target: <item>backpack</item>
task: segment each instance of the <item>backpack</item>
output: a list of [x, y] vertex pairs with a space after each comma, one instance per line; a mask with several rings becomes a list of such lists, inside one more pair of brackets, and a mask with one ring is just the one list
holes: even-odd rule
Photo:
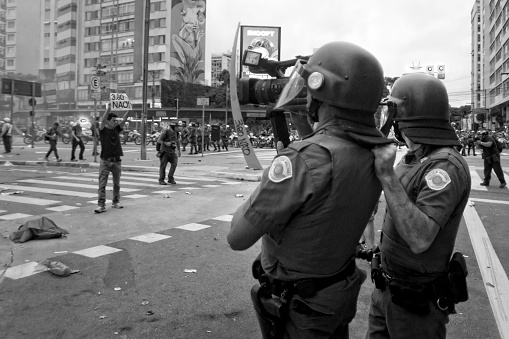
[[503, 145], [498, 139], [494, 138], [496, 145], [497, 148], [500, 154], [503, 151], [504, 147]]

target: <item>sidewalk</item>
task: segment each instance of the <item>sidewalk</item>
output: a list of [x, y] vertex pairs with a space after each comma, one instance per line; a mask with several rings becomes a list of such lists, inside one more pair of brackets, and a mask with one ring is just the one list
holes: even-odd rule
[[[196, 176], [205, 176], [250, 181], [260, 181], [263, 170], [257, 170], [246, 168], [246, 163], [239, 148], [229, 148], [228, 152], [218, 152], [208, 151], [203, 154], [190, 155], [186, 152], [182, 152], [176, 172], [177, 176], [191, 175]], [[33, 148], [29, 145], [24, 145], [22, 141], [15, 139], [13, 149], [10, 154], [0, 154], [0, 166], [22, 165], [27, 166], [44, 166], [90, 168], [99, 169], [100, 158], [98, 156], [95, 163], [92, 153], [93, 146], [90, 142], [85, 145], [84, 161], [70, 162], [71, 146], [60, 143], [57, 146], [60, 157], [64, 160], [56, 163], [53, 153], [48, 162], [42, 159], [50, 146], [42, 142], [35, 143]], [[146, 145], [145, 160], [141, 160], [141, 146], [131, 143], [123, 146], [122, 171], [159, 172], [159, 160], [156, 156], [155, 145]], [[271, 154], [275, 155], [277, 151], [268, 149], [260, 150], [254, 149], [257, 155], [263, 152], [265, 159]], [[270, 166], [270, 161], [260, 160], [263, 168]], [[76, 156], [79, 152], [79, 147], [76, 151]]]

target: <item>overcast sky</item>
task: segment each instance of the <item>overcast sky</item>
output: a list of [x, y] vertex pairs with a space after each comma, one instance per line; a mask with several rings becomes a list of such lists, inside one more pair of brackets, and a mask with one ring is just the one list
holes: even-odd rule
[[310, 55], [317, 48], [330, 41], [348, 41], [363, 47], [375, 55], [381, 63], [384, 69], [385, 76], [395, 77], [412, 71], [411, 66], [421, 66], [424, 72], [427, 65], [446, 65], [446, 77], [444, 81], [449, 93], [450, 103], [453, 107], [470, 104], [471, 42], [471, 12], [474, 0], [325, 0], [319, 1], [289, 0], [207, 0], [206, 19], [206, 63], [207, 77], [210, 77], [210, 54], [231, 51], [237, 25], [270, 26], [281, 27], [281, 45], [280, 60], [292, 59], [297, 55]]

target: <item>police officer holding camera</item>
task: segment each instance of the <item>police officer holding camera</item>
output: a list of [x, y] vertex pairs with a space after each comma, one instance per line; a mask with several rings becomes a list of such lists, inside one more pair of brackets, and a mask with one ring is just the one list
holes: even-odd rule
[[503, 188], [507, 185], [504, 177], [504, 173], [501, 167], [500, 153], [497, 147], [496, 142], [494, 138], [487, 133], [489, 132], [485, 130], [481, 132], [481, 138], [477, 142], [482, 150], [482, 156], [484, 163], [484, 181], [479, 185], [484, 186], [490, 186], [491, 175], [492, 169], [498, 177], [500, 184], [499, 188]]
[[291, 75], [276, 104], [276, 108], [283, 108], [307, 86], [307, 106], [310, 118], [317, 123], [315, 131], [301, 140], [292, 143], [275, 157], [270, 167], [264, 170], [261, 182], [248, 201], [235, 212], [227, 239], [233, 250], [245, 250], [262, 238], [261, 254], [253, 266], [253, 274], [259, 281], [250, 292], [264, 338], [348, 338], [348, 325], [355, 316], [358, 293], [367, 275], [355, 265], [356, 246], [381, 194], [381, 185], [374, 172], [372, 148], [376, 145], [391, 143], [375, 127], [374, 113], [380, 102], [384, 85], [383, 69], [377, 59], [363, 48], [347, 42], [333, 42], [320, 47], [308, 61], [298, 60]]
[[382, 266], [373, 265], [372, 273], [376, 286], [372, 294], [372, 301], [369, 316], [369, 327], [366, 338], [429, 338], [437, 339], [446, 337], [446, 325], [449, 321], [449, 314], [454, 312], [454, 304], [468, 299], [465, 276], [467, 272], [464, 258], [459, 252], [452, 254], [459, 225], [469, 196], [471, 181], [468, 165], [454, 147], [460, 144], [449, 120], [449, 107], [447, 91], [441, 81], [432, 76], [414, 73], [403, 76], [395, 82], [388, 100], [389, 108], [387, 118], [389, 124], [394, 124], [396, 137], [408, 146], [409, 151], [395, 168], [396, 145], [377, 146], [373, 150], [375, 157], [374, 167], [383, 189], [387, 207], [382, 230], [379, 260]]

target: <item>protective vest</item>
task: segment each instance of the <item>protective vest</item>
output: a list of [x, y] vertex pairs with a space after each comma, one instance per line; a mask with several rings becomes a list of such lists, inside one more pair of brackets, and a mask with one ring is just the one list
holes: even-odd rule
[[[304, 140], [293, 143], [288, 147], [300, 153], [305, 160], [308, 170], [323, 170], [328, 169], [332, 171], [330, 190], [324, 201], [320, 201], [312, 212], [306, 214], [297, 212], [280, 234], [270, 234], [270, 239], [264, 239], [262, 253], [273, 269], [270, 275], [282, 280], [290, 280], [311, 277], [323, 277], [330, 276], [342, 270], [349, 261], [355, 256], [357, 244], [381, 193], [381, 186], [375, 175], [373, 165], [373, 156], [370, 150], [350, 141], [346, 133], [338, 132], [342, 137], [328, 135], [319, 132]], [[330, 164], [319, 164], [312, 156], [306, 157], [306, 148], [313, 144], [317, 145], [330, 154]]]
[[[394, 224], [388, 208], [385, 215], [382, 231], [381, 246], [383, 269], [387, 270], [386, 263], [395, 263], [408, 269], [416, 272], [416, 276], [437, 275], [447, 271], [448, 265], [454, 246], [456, 237], [464, 208], [468, 199], [470, 187], [468, 187], [463, 198], [453, 211], [450, 218], [438, 233], [430, 247], [425, 251], [419, 254], [413, 253], [398, 232]], [[461, 155], [450, 148], [441, 148], [426, 157], [422, 158], [420, 163], [416, 164], [412, 167], [398, 166], [395, 171], [411, 201], [415, 203], [418, 193], [415, 189], [414, 182], [420, 182], [422, 177], [430, 167], [435, 160], [446, 160], [452, 162], [467, 178], [469, 172], [468, 167]], [[397, 276], [401, 272], [396, 272], [389, 270], [389, 274]]]

